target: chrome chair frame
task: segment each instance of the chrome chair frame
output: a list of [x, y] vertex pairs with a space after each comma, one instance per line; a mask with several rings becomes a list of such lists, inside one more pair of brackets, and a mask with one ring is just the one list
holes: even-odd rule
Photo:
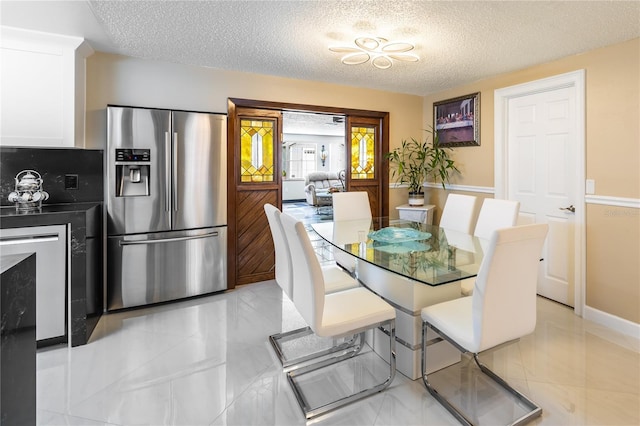
[[[471, 426], [475, 424], [462, 412], [458, 409], [436, 390], [428, 380], [426, 372], [427, 347], [431, 344], [443, 339], [449, 342], [462, 353], [469, 353], [466, 349], [450, 338], [436, 327], [423, 320], [422, 335], [422, 349], [423, 355], [421, 361], [421, 372], [423, 382], [429, 393], [442, 405], [463, 425]], [[472, 353], [475, 362], [482, 372], [490, 378], [496, 383], [526, 405], [531, 411], [515, 420], [511, 425], [523, 425], [542, 414], [542, 408], [526, 396], [514, 388], [484, 364], [479, 361], [478, 353]], [[427, 341], [427, 332], [429, 327], [441, 337]], [[504, 343], [504, 345], [515, 342], [519, 339], [513, 341]]]
[[[352, 336], [349, 340], [339, 344], [335, 344], [331, 347], [324, 350], [311, 353], [307, 355], [292, 359], [287, 359], [283, 349], [281, 343], [304, 337], [313, 334], [309, 326], [293, 330], [274, 334], [269, 336], [269, 340], [275, 352], [285, 371], [297, 368], [310, 360], [346, 350], [350, 349], [353, 355], [359, 353], [364, 343], [364, 335], [360, 336], [359, 340], [356, 344], [357, 335]], [[281, 211], [276, 206], [265, 204], [264, 209], [267, 217], [274, 241], [274, 248], [285, 249], [289, 275], [289, 279], [292, 280], [293, 273], [291, 269], [289, 248], [283, 233], [278, 215]], [[291, 297], [291, 290], [287, 290], [288, 285], [278, 282], [278, 263], [277, 252], [276, 254], [276, 280], [278, 284], [283, 290], [287, 297]], [[278, 235], [274, 234], [273, 226], [277, 226], [282, 233]], [[270, 217], [270, 212], [273, 212], [274, 218]], [[284, 246], [278, 247], [279, 242]], [[275, 240], [280, 237], [280, 241]]]
[[394, 379], [396, 372], [395, 329], [395, 319], [371, 325], [363, 330], [355, 330], [354, 333], [358, 333], [364, 340], [364, 332], [369, 329], [379, 328], [388, 325], [389, 329], [390, 344], [389, 353], [389, 375], [382, 383], [336, 400], [319, 407], [312, 408], [305, 397], [302, 388], [296, 383], [295, 379], [324, 367], [340, 362], [354, 356], [353, 354], [345, 353], [310, 364], [296, 369], [287, 373], [287, 379], [307, 420], [312, 419], [371, 395], [382, 391], [391, 384]]
[[269, 336], [269, 341], [282, 365], [285, 373], [300, 368], [309, 362], [315, 359], [319, 359], [335, 353], [342, 352], [351, 356], [355, 356], [362, 350], [365, 341], [365, 337], [364, 333], [354, 334], [350, 339], [338, 344], [336, 344], [326, 349], [291, 359], [287, 359], [282, 347], [281, 342], [286, 342], [314, 334], [309, 326], [285, 332], [277, 333]]

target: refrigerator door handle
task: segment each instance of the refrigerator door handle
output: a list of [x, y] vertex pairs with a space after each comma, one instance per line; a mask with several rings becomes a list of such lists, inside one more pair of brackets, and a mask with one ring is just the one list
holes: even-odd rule
[[167, 238], [150, 240], [130, 241], [119, 241], [119, 246], [136, 245], [143, 245], [164, 243], [182, 241], [200, 239], [205, 238], [214, 237], [218, 236], [218, 232], [214, 231], [209, 233], [200, 235], [192, 236], [188, 236], [172, 238]]
[[171, 143], [170, 136], [169, 132], [165, 132], [165, 212], [170, 210], [171, 184], [170, 172], [171, 170], [171, 161], [170, 157], [171, 149]]
[[172, 172], [173, 184], [173, 196], [172, 198], [173, 210], [176, 211], [178, 210], [178, 197], [177, 193], [178, 183], [178, 133], [174, 131], [173, 136], [174, 136], [173, 141], [173, 168]]

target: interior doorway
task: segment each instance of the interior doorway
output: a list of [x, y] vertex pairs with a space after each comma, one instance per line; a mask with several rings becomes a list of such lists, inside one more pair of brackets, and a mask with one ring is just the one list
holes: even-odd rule
[[495, 115], [496, 197], [519, 201], [521, 205], [519, 223], [548, 223], [549, 231], [543, 252], [538, 284], [538, 294], [573, 307], [580, 316], [584, 305], [584, 225], [585, 221], [584, 200], [585, 164], [584, 111], [584, 70], [497, 90], [495, 94]]
[[282, 203], [301, 202], [311, 202], [307, 188], [310, 173], [318, 176], [324, 173], [332, 177], [345, 174], [346, 164], [346, 150], [345, 139], [346, 135], [345, 116], [340, 114], [327, 114], [305, 111], [283, 111], [282, 115], [283, 123], [282, 148]]
[[[282, 209], [283, 191], [283, 114], [288, 112], [313, 113], [329, 116], [344, 117], [345, 168], [344, 191], [367, 191], [373, 216], [388, 216], [388, 201], [389, 195], [388, 168], [383, 156], [389, 149], [389, 112], [375, 111], [229, 98], [228, 103], [227, 161], [228, 273], [228, 288], [274, 278], [274, 253], [268, 224], [263, 209], [265, 202]], [[324, 157], [325, 165], [330, 164], [330, 154], [328, 150]], [[311, 151], [309, 157], [319, 158]]]

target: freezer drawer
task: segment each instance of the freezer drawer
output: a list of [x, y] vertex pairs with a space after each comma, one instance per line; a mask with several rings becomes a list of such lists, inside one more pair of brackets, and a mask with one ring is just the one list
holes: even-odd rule
[[67, 232], [66, 225], [51, 225], [19, 228], [9, 228], [0, 230], [0, 250], [3, 255], [15, 254], [36, 253], [36, 339], [40, 342], [49, 339], [54, 339], [45, 344], [57, 343], [66, 337], [67, 253]]
[[196, 230], [112, 237], [108, 237], [107, 310], [113, 310], [150, 304], [220, 291], [227, 289], [227, 236], [226, 227], [217, 227]]

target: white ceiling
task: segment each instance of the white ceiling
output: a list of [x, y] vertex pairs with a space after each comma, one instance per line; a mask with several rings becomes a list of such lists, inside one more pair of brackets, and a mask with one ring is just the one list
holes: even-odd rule
[[[244, 1], [4, 1], [0, 1], [0, 21], [3, 25], [84, 37], [96, 50], [158, 60], [378, 89], [422, 96], [496, 75], [631, 39], [640, 36], [640, 1], [476, 1], [472, 2], [450, 1]], [[417, 63], [396, 62], [389, 70], [379, 70], [368, 64], [349, 66], [340, 63], [340, 55], [329, 51], [328, 45], [348, 44], [364, 33], [395, 40], [403, 39], [414, 43], [421, 60]]]

